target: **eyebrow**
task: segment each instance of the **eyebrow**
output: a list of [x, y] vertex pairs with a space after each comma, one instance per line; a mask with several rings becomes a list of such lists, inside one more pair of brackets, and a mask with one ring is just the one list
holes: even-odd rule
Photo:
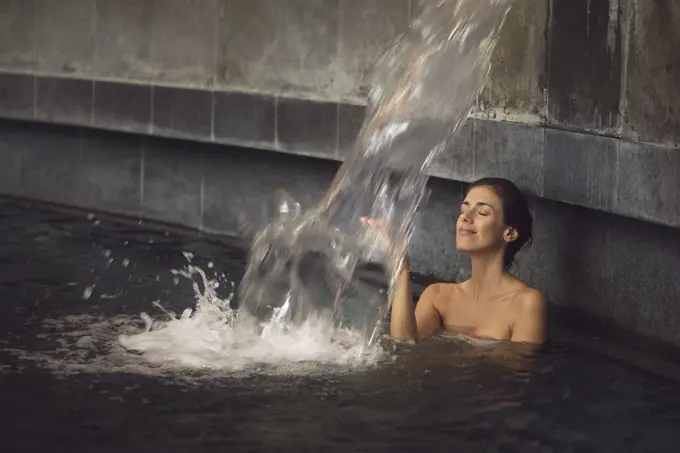
[[[494, 207], [488, 203], [482, 202], [476, 202], [478, 203], [474, 203], [478, 206], [486, 206], [493, 210], [494, 210]], [[471, 203], [467, 201], [465, 201], [461, 204], [465, 205], [470, 206]]]

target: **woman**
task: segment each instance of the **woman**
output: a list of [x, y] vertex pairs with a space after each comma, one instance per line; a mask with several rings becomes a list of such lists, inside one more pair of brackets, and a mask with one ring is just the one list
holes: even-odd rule
[[[524, 196], [512, 182], [501, 178], [485, 178], [473, 183], [467, 191], [456, 226], [456, 248], [470, 256], [472, 264], [472, 274], [470, 279], [458, 284], [439, 283], [428, 286], [422, 294], [414, 311], [410, 277], [410, 258], [406, 257], [395, 287], [392, 309], [390, 333], [393, 338], [407, 340], [418, 340], [432, 336], [442, 329], [471, 336], [491, 339], [540, 344], [546, 342], [546, 300], [542, 293], [529, 287], [508, 272], [517, 252], [531, 240], [533, 221]], [[371, 224], [375, 225], [375, 221], [367, 220]]]

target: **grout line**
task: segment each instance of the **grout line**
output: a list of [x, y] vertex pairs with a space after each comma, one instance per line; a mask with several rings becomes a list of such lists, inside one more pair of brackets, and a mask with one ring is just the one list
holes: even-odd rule
[[96, 119], [95, 106], [96, 108], [96, 83], [93, 79], [93, 81], [91, 81], [91, 94], [92, 94], [90, 114], [90, 124], [94, 126]]
[[542, 130], [543, 139], [541, 164], [542, 166], [541, 183], [540, 181], [541, 189], [540, 195], [543, 199], [545, 197], [546, 175], [546, 168], [547, 134], [547, 128], [543, 127]]
[[205, 154], [203, 153], [201, 157], [201, 180], [200, 184], [199, 207], [199, 229], [202, 231], [204, 227], [204, 220], [205, 198]]
[[211, 142], [215, 142], [215, 93], [213, 90], [211, 93], [210, 118], [210, 125], [211, 129], [210, 136], [210, 140]]
[[145, 181], [145, 177], [146, 143], [147, 139], [143, 137], [141, 141], [140, 148], [140, 176], [139, 209], [140, 216], [143, 212], [144, 199], [145, 193], [144, 194]]
[[279, 142], [278, 119], [279, 101], [279, 97], [275, 95], [274, 100], [274, 147], [276, 151], [280, 150]]
[[35, 76], [32, 76], [33, 82], [33, 118], [36, 119], [38, 118], [38, 97], [39, 93], [38, 84], [38, 76], [33, 75]]
[[148, 133], [152, 135], [154, 134], [155, 109], [155, 86], [151, 84], [150, 95], [151, 96], [150, 103], [150, 118], [149, 127], [148, 125], [149, 130]]
[[621, 140], [616, 140], [616, 147], [614, 171], [614, 181], [612, 205], [611, 211], [618, 212], [619, 198], [620, 172], [621, 152]]

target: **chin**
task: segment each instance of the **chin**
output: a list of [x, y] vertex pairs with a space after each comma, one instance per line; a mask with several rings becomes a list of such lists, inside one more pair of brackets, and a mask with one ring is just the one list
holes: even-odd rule
[[491, 244], [484, 244], [477, 241], [472, 238], [468, 237], [456, 237], [456, 250], [468, 254], [473, 254], [479, 252], [484, 252], [495, 247]]
[[479, 248], [472, 244], [470, 244], [470, 241], [465, 239], [457, 238], [456, 241], [456, 249], [457, 251], [466, 253], [473, 252], [477, 249]]

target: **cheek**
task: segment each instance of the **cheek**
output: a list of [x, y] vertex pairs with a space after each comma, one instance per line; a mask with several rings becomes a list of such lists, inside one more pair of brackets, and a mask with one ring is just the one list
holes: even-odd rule
[[478, 232], [483, 234], [486, 237], [494, 237], [501, 236], [502, 232], [500, 231], [500, 227], [494, 219], [490, 217], [482, 217], [477, 224]]

